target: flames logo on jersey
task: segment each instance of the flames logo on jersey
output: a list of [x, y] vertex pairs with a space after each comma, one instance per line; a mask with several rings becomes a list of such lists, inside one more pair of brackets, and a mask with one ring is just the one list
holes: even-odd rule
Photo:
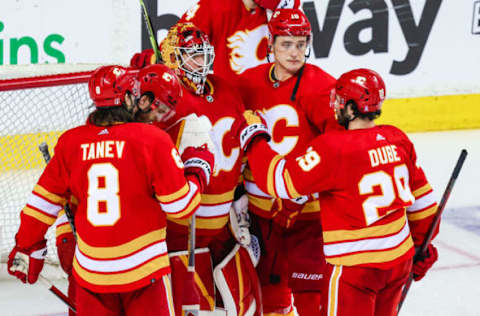
[[263, 24], [252, 30], [237, 31], [227, 39], [227, 46], [231, 49], [229, 61], [230, 60], [230, 68], [237, 74], [243, 73], [246, 69], [255, 67], [266, 62], [266, 46], [261, 45], [263, 40], [266, 44], [268, 40], [267, 36], [268, 32], [267, 24]]

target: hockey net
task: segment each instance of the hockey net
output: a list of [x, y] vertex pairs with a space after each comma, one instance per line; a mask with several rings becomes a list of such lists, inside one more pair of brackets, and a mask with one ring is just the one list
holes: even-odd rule
[[[10, 252], [14, 245], [14, 237], [20, 222], [20, 212], [46, 164], [38, 147], [40, 143], [44, 142], [48, 144], [51, 154], [58, 138], [63, 131], [84, 123], [91, 109], [91, 101], [89, 97], [87, 84], [89, 76], [92, 71], [72, 72], [67, 73], [57, 69], [45, 69], [42, 73], [56, 72], [56, 74], [27, 77], [23, 76], [25, 69], [13, 70], [11, 76], [17, 78], [0, 80], [0, 226], [0, 263], [6, 263]], [[47, 233], [47, 241], [48, 251], [46, 263], [58, 267], [58, 258], [55, 243], [55, 225], [52, 226]], [[82, 68], [94, 69], [96, 65]]]

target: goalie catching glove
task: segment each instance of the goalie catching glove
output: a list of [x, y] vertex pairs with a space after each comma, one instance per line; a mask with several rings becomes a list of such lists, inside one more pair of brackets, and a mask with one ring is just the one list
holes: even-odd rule
[[46, 240], [43, 240], [27, 249], [16, 246], [9, 255], [8, 260], [8, 273], [18, 278], [24, 283], [28, 283], [32, 284], [36, 282], [44, 264], [44, 260], [47, 253]]
[[201, 192], [204, 192], [205, 188], [208, 186], [211, 174], [212, 174], [214, 165], [214, 156], [208, 149], [206, 145], [198, 147], [187, 147], [183, 152], [181, 157], [184, 164], [185, 170], [185, 175], [192, 174], [196, 176], [199, 182]]
[[271, 137], [266, 126], [265, 120], [257, 113], [256, 113], [251, 110], [246, 110], [241, 117], [236, 119], [232, 125], [232, 129], [233, 135], [238, 135], [240, 139], [240, 145], [242, 150], [245, 151], [249, 148], [248, 147], [256, 137], [262, 137], [269, 141]]

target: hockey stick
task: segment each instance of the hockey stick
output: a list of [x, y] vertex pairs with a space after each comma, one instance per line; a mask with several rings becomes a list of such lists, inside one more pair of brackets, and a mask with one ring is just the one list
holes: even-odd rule
[[[456, 180], [459, 174], [467, 155], [467, 151], [463, 149], [458, 159], [451, 176], [446, 188], [443, 194], [434, 219], [429, 229], [425, 239], [420, 248], [416, 252], [414, 258], [414, 262], [418, 259], [424, 256], [430, 243], [434, 233], [438, 225], [448, 199], [449, 198]], [[397, 309], [399, 313], [413, 280], [413, 273], [410, 273], [409, 277], [403, 289], [401, 298]]]
[[185, 280], [184, 288], [185, 290], [183, 295], [182, 304], [182, 315], [187, 316], [198, 316], [200, 308], [200, 297], [195, 284], [195, 249], [196, 245], [195, 238], [196, 232], [195, 213], [190, 219], [189, 225], [188, 246], [188, 257], [187, 276]]
[[144, 19], [147, 30], [152, 47], [153, 48], [156, 60], [156, 63], [160, 63], [161, 59], [160, 51], [159, 50], [158, 45], [153, 29], [150, 17], [149, 16], [145, 4], [143, 0], [139, 0], [141, 5]]
[[[65, 213], [66, 215], [72, 230], [74, 236], [76, 241], [76, 233], [73, 214], [69, 206], [68, 202], [66, 203], [64, 207]], [[39, 146], [39, 150], [40, 150], [46, 163], [47, 165], [51, 159], [51, 154], [50, 156], [48, 145], [46, 142], [42, 142]]]
[[67, 305], [69, 309], [76, 313], [76, 307], [74, 303], [61, 291], [56, 287], [46, 278], [41, 274], [39, 276], [39, 280], [56, 296], [63, 302]]
[[[56, 287], [46, 278], [40, 273], [39, 279], [50, 291], [67, 305], [69, 309], [76, 313], [76, 308], [74, 303], [61, 291]], [[49, 151], [48, 146], [44, 141], [39, 146], [39, 150], [40, 150], [47, 165], [51, 159]], [[73, 223], [73, 218], [67, 202], [64, 208], [68, 219], [75, 237], [76, 237], [75, 230]]]

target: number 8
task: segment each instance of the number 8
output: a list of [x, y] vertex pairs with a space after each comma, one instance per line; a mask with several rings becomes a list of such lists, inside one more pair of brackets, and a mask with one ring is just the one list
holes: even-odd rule
[[[120, 211], [119, 182], [119, 174], [118, 169], [114, 167], [111, 163], [99, 163], [92, 165], [87, 174], [88, 178], [87, 218], [90, 223], [94, 226], [111, 226], [115, 224], [121, 216]], [[104, 203], [105, 207], [103, 211], [100, 206], [102, 201]]]

